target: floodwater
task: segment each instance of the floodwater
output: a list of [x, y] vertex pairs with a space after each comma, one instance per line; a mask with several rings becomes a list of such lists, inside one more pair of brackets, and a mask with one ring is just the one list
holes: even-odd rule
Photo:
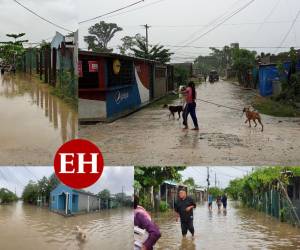
[[0, 75], [0, 115], [1, 119], [0, 126], [0, 136], [1, 140], [0, 149], [0, 165], [49, 165], [53, 160], [53, 156], [59, 146], [64, 142], [76, 137], [78, 128], [77, 119], [77, 112], [67, 104], [55, 96], [51, 95], [47, 84], [43, 84], [28, 75], [18, 74], [14, 76], [10, 74]]
[[[299, 149], [300, 145], [300, 118], [281, 118], [262, 115], [262, 120], [266, 129], [261, 133], [260, 126], [249, 128], [245, 121], [245, 117], [241, 117], [244, 106], [250, 105], [256, 93], [250, 90], [245, 90], [234, 84], [225, 81], [221, 81], [213, 84], [205, 83], [197, 87], [198, 98], [239, 109], [240, 111], [224, 108], [206, 103], [197, 101], [197, 114], [200, 127], [200, 131], [182, 130], [182, 120], [169, 119], [169, 111], [160, 107], [149, 107], [109, 124], [101, 123], [94, 125], [85, 125], [80, 127], [79, 136], [92, 140], [100, 146], [105, 157], [107, 165], [126, 165], [130, 164], [139, 165], [190, 165], [197, 164], [206, 165], [298, 165], [300, 161]], [[189, 116], [189, 125], [192, 129], [191, 119]]]
[[243, 208], [238, 206], [238, 204], [229, 202], [226, 214], [223, 210], [218, 211], [215, 204], [212, 212], [209, 212], [206, 205], [199, 205], [194, 211], [194, 219], [195, 235], [193, 240], [189, 232], [186, 239], [182, 239], [181, 234], [180, 223], [175, 221], [174, 213], [169, 213], [162, 215], [157, 215], [153, 217], [157, 225], [159, 225], [162, 235], [155, 249], [158, 250], [176, 250], [180, 249], [185, 250], [222, 249], [270, 249], [274, 250], [289, 249], [293, 250], [300, 249], [300, 229], [292, 226], [288, 224], [282, 223], [271, 217], [252, 209]]
[[[11, 250], [31, 250], [35, 249], [50, 250], [77, 250], [118, 249], [131, 250], [133, 245], [133, 214], [131, 209], [120, 209], [104, 210], [100, 212], [70, 217], [65, 217], [52, 212], [45, 208], [41, 208], [29, 205], [24, 205], [21, 201], [11, 205], [4, 205], [0, 206], [0, 249]], [[78, 226], [86, 233], [87, 237], [86, 241], [82, 243], [77, 239], [75, 227]]]

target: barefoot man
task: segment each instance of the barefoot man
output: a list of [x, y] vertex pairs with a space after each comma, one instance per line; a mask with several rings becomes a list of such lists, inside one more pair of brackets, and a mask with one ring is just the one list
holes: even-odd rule
[[187, 192], [183, 189], [179, 191], [179, 198], [177, 203], [175, 207], [176, 216], [176, 220], [177, 222], [180, 217], [181, 224], [181, 228], [183, 237], [186, 237], [188, 231], [194, 236], [193, 216], [193, 209], [196, 208], [196, 205], [192, 198], [187, 196]]

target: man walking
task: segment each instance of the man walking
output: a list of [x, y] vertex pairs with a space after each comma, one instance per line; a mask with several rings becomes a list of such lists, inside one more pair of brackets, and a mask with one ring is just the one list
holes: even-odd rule
[[194, 201], [191, 197], [188, 197], [186, 191], [183, 189], [179, 191], [179, 198], [177, 203], [175, 207], [176, 216], [176, 220], [177, 222], [180, 216], [181, 226], [181, 228], [183, 237], [186, 237], [188, 231], [194, 236], [193, 216], [193, 209], [197, 207]]

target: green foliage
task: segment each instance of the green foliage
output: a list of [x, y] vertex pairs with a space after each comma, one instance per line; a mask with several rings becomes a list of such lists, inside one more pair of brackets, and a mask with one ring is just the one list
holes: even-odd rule
[[137, 46], [137, 41], [141, 41], [145, 42], [146, 40], [146, 38], [141, 35], [139, 33], [134, 36], [126, 36], [121, 39], [122, 43], [122, 45], [117, 48], [119, 49], [121, 54], [126, 55], [132, 56], [134, 55], [131, 50], [133, 48], [136, 46]]
[[154, 45], [148, 45], [148, 48], [145, 40], [139, 40], [136, 40], [136, 47], [132, 48], [131, 49], [136, 57], [143, 58], [156, 61], [163, 63], [165, 63], [170, 62], [172, 53], [169, 49], [165, 49], [163, 45], [158, 45], [160, 44]]
[[25, 187], [22, 194], [22, 198], [24, 202], [32, 204], [36, 204], [39, 196], [43, 196], [47, 203], [48, 201], [49, 203], [50, 192], [60, 183], [55, 174], [52, 174], [49, 178], [45, 177], [44, 177], [36, 182], [32, 181], [29, 182]]
[[159, 211], [162, 212], [167, 212], [170, 208], [169, 209], [169, 204], [167, 202], [163, 201], [161, 201], [159, 207]]
[[256, 170], [249, 175], [239, 179], [232, 180], [226, 190], [231, 197], [235, 200], [239, 199], [245, 202], [249, 201], [255, 194], [258, 196], [263, 194], [271, 188], [277, 189], [278, 179], [283, 183], [288, 184], [289, 182], [289, 177], [283, 172], [286, 170], [291, 172], [294, 176], [300, 176], [300, 167], [288, 167], [282, 168], [284, 167], [262, 167]]
[[5, 188], [1, 188], [0, 191], [0, 204], [4, 204], [13, 202], [18, 200], [18, 198], [14, 193], [9, 190]]
[[88, 50], [91, 50], [97, 52], [111, 52], [114, 50], [109, 48], [108, 49], [108, 44], [117, 32], [124, 30], [116, 24], [114, 23], [107, 23], [103, 21], [100, 21], [102, 22], [97, 23], [89, 28], [88, 31], [90, 35], [86, 36], [84, 36], [84, 40], [88, 45]]
[[151, 187], [157, 187], [167, 180], [180, 181], [181, 179], [181, 175], [179, 172], [184, 170], [186, 168], [184, 167], [162, 167], [156, 166], [158, 167], [135, 167], [135, 171], [134, 175], [135, 179], [140, 185], [140, 186], [144, 188]]
[[209, 192], [213, 197], [215, 200], [217, 196], [221, 196], [224, 192], [223, 189], [221, 189], [217, 187], [211, 187], [209, 188]]
[[109, 190], [107, 189], [105, 189], [101, 191], [98, 193], [98, 195], [100, 198], [101, 199], [106, 200], [110, 199], [110, 197], [111, 195]]
[[188, 187], [193, 188], [196, 186], [195, 181], [192, 177], [190, 177], [184, 181], [183, 184], [187, 185]]
[[182, 85], [186, 85], [188, 81], [188, 70], [186, 68], [178, 66], [174, 66], [174, 79], [176, 83], [177, 81], [177, 83]]
[[25, 33], [22, 33], [18, 34], [6, 34], [7, 37], [13, 38], [13, 41], [1, 42], [0, 43], [0, 57], [5, 63], [10, 64], [16, 64], [16, 60], [23, 54], [25, 50], [23, 46], [24, 41], [25, 42], [28, 42], [28, 40], [17, 40], [17, 39], [22, 37], [26, 34]]

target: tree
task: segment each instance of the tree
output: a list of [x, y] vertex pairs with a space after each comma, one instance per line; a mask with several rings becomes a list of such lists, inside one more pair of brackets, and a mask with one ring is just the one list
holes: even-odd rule
[[30, 181], [25, 187], [22, 194], [22, 198], [24, 202], [32, 204], [36, 204], [39, 193], [39, 189], [38, 184], [32, 181]]
[[236, 70], [238, 74], [238, 77], [239, 83], [244, 84], [246, 83], [246, 79], [247, 71], [252, 69], [255, 65], [256, 56], [256, 52], [255, 51], [251, 51], [244, 49], [239, 49], [237, 48], [233, 50], [233, 63], [232, 68]]
[[90, 35], [84, 37], [84, 41], [88, 44], [88, 50], [91, 50], [97, 52], [111, 52], [114, 50], [110, 48], [108, 48], [108, 44], [117, 32], [124, 30], [116, 24], [114, 23], [107, 23], [103, 21], [99, 22], [101, 23], [97, 23], [89, 28], [88, 31]]
[[159, 208], [159, 201], [160, 200], [156, 199], [159, 189], [159, 187], [164, 181], [169, 180], [180, 182], [182, 177], [179, 172], [184, 170], [186, 168], [184, 167], [135, 167], [134, 174], [134, 178], [137, 183], [139, 183], [141, 190], [138, 189], [141, 203], [147, 207], [147, 208], [151, 209], [155, 208], [157, 211]]
[[146, 40], [146, 38], [141, 35], [139, 33], [134, 36], [126, 36], [121, 39], [122, 43], [122, 45], [117, 47], [119, 49], [121, 54], [126, 55], [132, 56], [133, 55], [131, 49], [137, 46], [137, 40], [145, 42]]
[[190, 177], [184, 181], [183, 184], [188, 185], [186, 186], [192, 187], [192, 188], [196, 186], [195, 184], [195, 180], [191, 177]]
[[156, 61], [163, 63], [165, 63], [170, 62], [171, 58], [171, 55], [175, 54], [171, 52], [170, 51], [169, 49], [165, 49], [163, 45], [158, 45], [160, 44], [154, 45], [150, 45], [147, 47], [146, 41], [142, 40], [137, 40], [136, 47], [130, 49], [135, 53], [133, 54], [137, 57], [138, 57]]
[[107, 189], [105, 189], [101, 191], [98, 193], [98, 196], [101, 198], [99, 199], [108, 200], [109, 199], [111, 195], [109, 190]]
[[5, 188], [1, 188], [0, 191], [0, 204], [10, 203], [18, 200], [18, 198], [14, 193], [9, 190]]
[[20, 56], [24, 53], [25, 50], [23, 46], [23, 43], [28, 42], [28, 40], [18, 40], [18, 38], [25, 36], [25, 33], [22, 33], [18, 34], [6, 34], [7, 37], [15, 39], [12, 41], [6, 41], [0, 42], [0, 58], [4, 60], [6, 63], [11, 64], [15, 64], [16, 62], [16, 58]]

